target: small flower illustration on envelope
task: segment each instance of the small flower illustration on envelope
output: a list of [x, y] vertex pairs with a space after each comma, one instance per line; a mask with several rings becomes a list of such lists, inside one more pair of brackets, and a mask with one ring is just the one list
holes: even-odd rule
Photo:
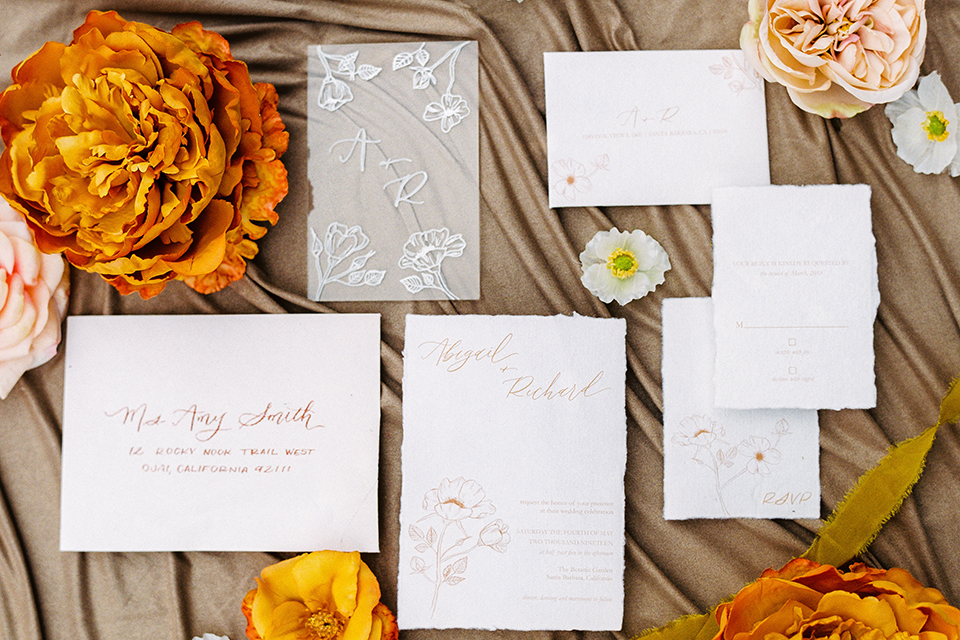
[[587, 168], [581, 163], [571, 158], [556, 161], [552, 166], [552, 172], [560, 178], [554, 182], [553, 189], [560, 195], [571, 202], [575, 201], [577, 193], [585, 194], [591, 192], [593, 185], [589, 178], [600, 170], [608, 170], [609, 162], [609, 156], [604, 154], [597, 157], [593, 163], [593, 170], [587, 173]]
[[420, 574], [434, 585], [431, 615], [436, 611], [441, 585], [455, 586], [467, 579], [465, 575], [468, 565], [468, 555], [477, 548], [485, 547], [504, 554], [510, 541], [509, 528], [500, 518], [480, 524], [496, 512], [496, 508], [476, 481], [459, 477], [453, 480], [443, 478], [438, 487], [426, 492], [421, 507], [428, 512], [419, 522], [439, 518], [439, 525], [426, 527], [426, 531], [414, 524], [409, 525], [408, 534], [415, 543], [416, 554], [411, 561], [411, 568], [414, 574]]

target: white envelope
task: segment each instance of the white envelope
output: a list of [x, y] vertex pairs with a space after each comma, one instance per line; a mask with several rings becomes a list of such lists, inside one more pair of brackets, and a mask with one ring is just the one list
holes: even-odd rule
[[378, 551], [377, 490], [379, 427], [379, 315], [261, 315], [145, 316], [68, 317], [64, 393], [61, 549], [69, 551], [299, 551], [319, 549]]
[[578, 317], [452, 316], [412, 316], [407, 316], [404, 356], [404, 424], [398, 600], [398, 620], [401, 628], [472, 628], [620, 630], [623, 616], [624, 480], [626, 453], [625, 394], [625, 320]]
[[663, 332], [664, 518], [669, 519], [707, 518], [818, 518], [820, 503], [819, 466], [819, 429], [817, 412], [812, 410], [774, 409], [735, 410], [717, 408], [713, 402], [713, 374], [715, 349], [712, 302], [710, 298], [670, 298], [663, 301]]
[[876, 402], [873, 327], [880, 298], [878, 286], [877, 259], [870, 207], [870, 188], [865, 185], [818, 185], [717, 189], [713, 206], [714, 272], [713, 293], [716, 339], [715, 404], [728, 408], [778, 408], [833, 409], [874, 407]]
[[766, 185], [770, 183], [763, 81], [744, 60], [739, 50], [699, 50], [685, 51], [558, 52], [544, 54], [548, 156], [549, 206], [710, 204], [712, 187]]

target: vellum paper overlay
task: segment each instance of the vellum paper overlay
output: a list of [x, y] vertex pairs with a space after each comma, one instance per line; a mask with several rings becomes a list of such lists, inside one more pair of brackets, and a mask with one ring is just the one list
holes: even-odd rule
[[464, 628], [620, 630], [623, 610], [625, 426], [625, 320], [578, 317], [418, 316], [407, 316], [404, 356], [404, 424], [398, 605], [400, 628]]
[[307, 223], [308, 295], [313, 300], [479, 299], [479, 133], [478, 48], [474, 41], [347, 45], [316, 45], [308, 48], [308, 173], [312, 188], [312, 209]]
[[817, 411], [783, 409], [761, 410], [734, 410], [717, 408], [713, 402], [713, 374], [715, 347], [713, 327], [713, 305], [709, 298], [664, 299], [663, 306], [664, 485], [664, 515], [666, 519], [749, 517], [754, 518], [815, 518], [819, 516], [819, 429]]
[[378, 550], [377, 498], [380, 374], [379, 314], [244, 315], [68, 317], [64, 393], [61, 549], [72, 551], [300, 551], [305, 549]]

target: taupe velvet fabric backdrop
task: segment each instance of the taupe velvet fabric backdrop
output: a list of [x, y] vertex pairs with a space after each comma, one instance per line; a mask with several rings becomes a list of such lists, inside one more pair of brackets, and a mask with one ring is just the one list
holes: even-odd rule
[[[708, 606], [807, 547], [818, 525], [817, 521], [693, 521], [669, 524], [662, 519], [662, 442], [660, 372], [660, 304], [663, 297], [709, 296], [712, 277], [710, 209], [692, 206], [548, 209], [542, 58], [543, 51], [714, 48], [736, 48], [747, 0], [342, 0], [117, 0], [113, 5], [91, 1], [5, 0], [0, 5], [0, 89], [9, 83], [8, 69], [49, 40], [67, 41], [89, 9], [117, 9], [124, 17], [167, 28], [194, 18], [229, 39], [235, 56], [248, 62], [253, 80], [273, 82], [279, 90], [281, 115], [291, 135], [286, 161], [291, 188], [247, 278], [222, 292], [204, 298], [176, 282], [152, 301], [120, 296], [97, 277], [73, 271], [71, 315], [327, 312], [382, 312], [381, 553], [364, 557], [381, 581], [385, 603], [396, 606], [401, 425], [401, 360], [405, 314], [577, 314], [624, 316], [628, 322], [628, 438], [625, 615], [620, 638]], [[426, 39], [477, 39], [480, 49], [480, 100], [482, 299], [470, 302], [313, 304], [304, 298], [306, 278], [305, 226], [312, 195], [306, 180], [306, 45]], [[862, 472], [878, 460], [890, 443], [917, 434], [936, 419], [938, 400], [960, 365], [960, 179], [917, 175], [897, 157], [881, 107], [836, 126], [794, 108], [782, 87], [766, 86], [771, 168], [773, 183], [865, 183], [871, 185], [882, 300], [876, 324], [878, 407], [869, 411], [821, 412], [822, 515], [827, 515]], [[281, 556], [252, 553], [60, 553], [58, 546], [63, 350], [53, 361], [27, 374], [0, 407], [0, 637], [21, 640], [188, 639], [206, 631], [244, 638], [240, 601], [262, 567]], [[916, 491], [873, 545], [871, 560], [882, 566], [901, 565], [960, 605], [960, 546], [958, 520], [960, 441], [954, 428], [942, 430]], [[614, 226], [648, 231], [667, 249], [674, 267], [656, 293], [625, 307], [601, 304], [580, 285], [577, 255], [594, 232]], [[954, 98], [960, 98], [960, 0], [933, 0], [926, 8], [930, 27], [923, 73], [938, 69]], [[409, 639], [471, 637], [573, 637], [570, 633], [415, 631], [402, 634]], [[226, 527], [257, 527], [256, 512], [239, 522], [223, 522]], [[297, 495], [282, 496], [297, 517]]]

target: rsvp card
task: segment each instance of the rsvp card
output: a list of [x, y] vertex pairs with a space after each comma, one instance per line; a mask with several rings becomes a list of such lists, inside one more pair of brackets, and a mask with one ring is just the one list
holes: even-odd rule
[[61, 525], [62, 551], [297, 551], [319, 549], [378, 551], [377, 497], [380, 389], [379, 314], [292, 315], [114, 316], [68, 317], [65, 366]]
[[307, 228], [308, 298], [321, 301], [479, 299], [479, 122], [478, 45], [473, 40], [382, 44], [320, 45], [308, 47], [308, 173], [312, 190], [312, 205]]
[[549, 206], [710, 204], [712, 187], [766, 185], [770, 182], [763, 82], [738, 50], [701, 50], [693, 51], [547, 52], [544, 56], [548, 157]]
[[712, 301], [708, 298], [672, 298], [663, 300], [663, 321], [664, 518], [669, 519], [707, 518], [819, 518], [819, 429], [817, 411], [784, 409], [764, 410], [742, 410], [720, 409], [713, 404], [714, 334]]
[[784, 407], [817, 409], [872, 408], [876, 401], [874, 366], [873, 327], [879, 302], [876, 247], [872, 229], [869, 186], [863, 185], [824, 185], [716, 189], [712, 208], [714, 235], [714, 274], [713, 293], [717, 350], [715, 376], [716, 406], [731, 408], [769, 408]]
[[401, 528], [397, 619], [401, 628], [460, 628], [620, 630], [623, 612], [625, 424], [625, 320], [579, 317], [451, 316], [407, 316], [404, 356]]

